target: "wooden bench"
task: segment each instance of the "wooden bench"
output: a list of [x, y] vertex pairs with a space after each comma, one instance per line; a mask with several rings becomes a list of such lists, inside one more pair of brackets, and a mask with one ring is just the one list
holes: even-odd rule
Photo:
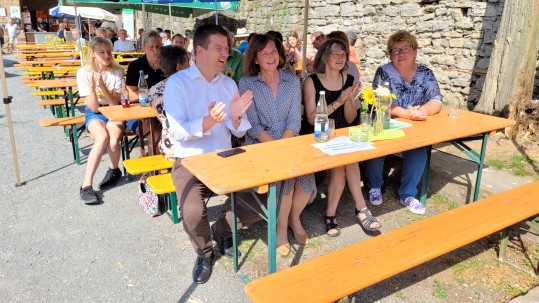
[[[38, 105], [43, 106], [60, 106], [65, 105], [66, 102], [65, 99], [61, 98], [57, 99], [39, 100], [37, 102]], [[74, 102], [75, 104], [84, 103], [85, 101], [85, 97], [80, 97], [82, 98], [74, 98]]]
[[172, 168], [173, 162], [168, 160], [162, 155], [156, 155], [152, 156], [148, 156], [134, 159], [123, 160], [123, 165], [129, 174], [134, 175], [155, 171], [165, 170], [169, 170]]
[[172, 175], [170, 173], [166, 174], [162, 174], [148, 177], [146, 181], [148, 184], [156, 194], [165, 196], [165, 204], [167, 209], [167, 213], [169, 214], [172, 221], [175, 224], [179, 223], [178, 208], [175, 187], [173, 183]]
[[70, 127], [69, 136], [72, 144], [72, 148], [74, 159], [79, 166], [81, 164], [80, 157], [80, 152], [78, 142], [78, 133], [77, 124], [85, 124], [85, 116], [73, 116], [71, 117], [66, 117], [47, 119], [43, 119], [39, 121], [40, 126], [45, 127], [59, 126]]
[[62, 90], [55, 90], [51, 91], [37, 91], [32, 93], [33, 96], [49, 97], [56, 96], [65, 96], [66, 94], [66, 92]]
[[253, 302], [332, 302], [409, 269], [496, 232], [539, 214], [539, 181], [522, 186], [437, 215], [405, 226], [381, 235], [338, 250], [248, 283], [244, 288], [245, 292]]
[[60, 118], [44, 119], [40, 120], [40, 126], [46, 127], [57, 126], [70, 126], [78, 124], [82, 124], [85, 123], [85, 116], [75, 116], [73, 117], [66, 117]]

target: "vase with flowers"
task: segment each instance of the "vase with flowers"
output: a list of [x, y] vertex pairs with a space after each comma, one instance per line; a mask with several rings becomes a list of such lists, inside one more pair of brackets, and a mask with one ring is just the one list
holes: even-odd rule
[[375, 136], [384, 132], [384, 128], [389, 128], [389, 124], [390, 116], [391, 105], [394, 99], [396, 99], [396, 95], [390, 92], [389, 85], [377, 85], [379, 86], [375, 89], [369, 86], [365, 87], [362, 92], [363, 102], [368, 106], [370, 106], [370, 117], [376, 116], [373, 120], [372, 131]]

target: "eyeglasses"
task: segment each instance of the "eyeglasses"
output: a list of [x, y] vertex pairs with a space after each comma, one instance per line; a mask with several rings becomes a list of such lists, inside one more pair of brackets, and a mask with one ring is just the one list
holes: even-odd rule
[[413, 48], [410, 46], [404, 46], [406, 47], [398, 48], [394, 48], [391, 50], [391, 54], [396, 55], [400, 54], [401, 53], [406, 54], [410, 52]]
[[338, 54], [330, 53], [330, 56], [334, 59], [346, 59], [347, 55], [347, 53], [342, 53]]
[[322, 41], [324, 39], [323, 35], [320, 35], [316, 37], [315, 40], [318, 41]]

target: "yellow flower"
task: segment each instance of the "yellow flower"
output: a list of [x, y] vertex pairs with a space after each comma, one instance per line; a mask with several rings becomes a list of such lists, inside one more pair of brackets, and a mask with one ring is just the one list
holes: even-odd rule
[[392, 99], [396, 99], [396, 95], [393, 93], [392, 92], [391, 97]]
[[373, 89], [371, 88], [373, 87], [367, 87], [365, 88], [364, 88], [362, 96], [363, 96], [363, 100], [368, 104], [374, 104], [376, 97]]
[[117, 58], [117, 62], [123, 62], [123, 58], [124, 59], [122, 56], [118, 55]]

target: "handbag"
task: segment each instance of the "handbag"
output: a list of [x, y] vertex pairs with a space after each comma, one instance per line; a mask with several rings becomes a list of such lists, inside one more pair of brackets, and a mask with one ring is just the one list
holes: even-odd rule
[[159, 197], [148, 184], [146, 180], [149, 176], [149, 174], [143, 174], [139, 180], [138, 199], [138, 204], [143, 210], [146, 213], [152, 217], [160, 216], [163, 212], [162, 211], [163, 208], [161, 204], [164, 206], [164, 202], [160, 204], [160, 199]]

